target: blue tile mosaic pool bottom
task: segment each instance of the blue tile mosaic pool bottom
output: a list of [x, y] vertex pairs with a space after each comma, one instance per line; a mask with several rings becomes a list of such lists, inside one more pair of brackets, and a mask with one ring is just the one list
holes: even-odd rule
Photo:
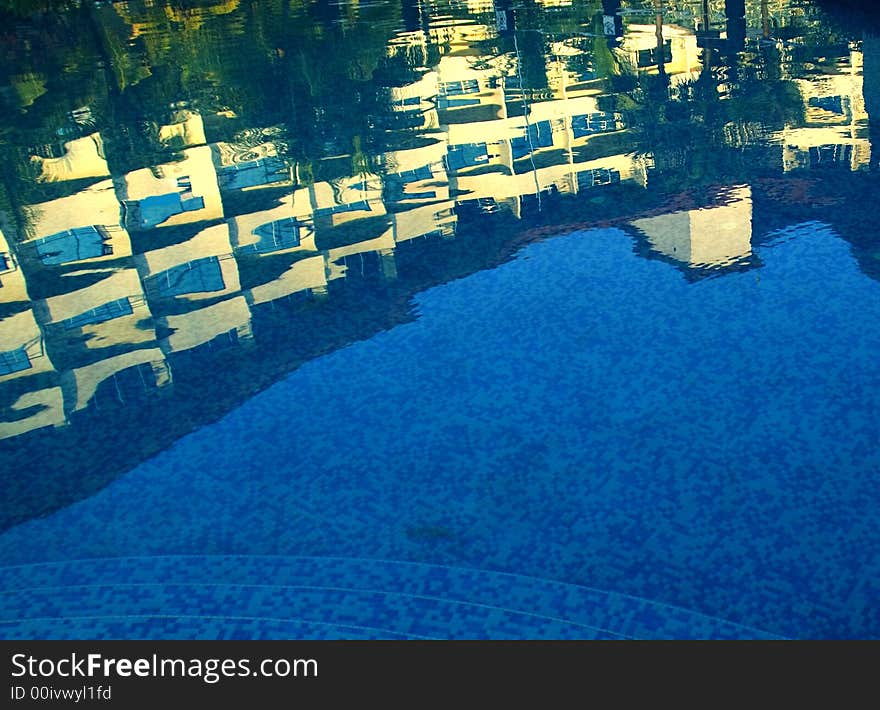
[[88, 560], [2, 569], [0, 593], [0, 636], [25, 639], [36, 633], [53, 638], [100, 637], [117, 638], [270, 638], [306, 635], [313, 638], [527, 638], [542, 639], [705, 638], [773, 638], [765, 632], [651, 601], [578, 586], [508, 574], [424, 564], [333, 558], [226, 557], [165, 557]]
[[[762, 268], [689, 283], [673, 264], [639, 257], [630, 234], [613, 228], [583, 231], [529, 246], [510, 263], [418, 294], [415, 320], [312, 361], [219, 420], [192, 433], [92, 497], [0, 534], [6, 634], [20, 636], [161, 634], [225, 634], [218, 618], [231, 615], [229, 633], [250, 634], [265, 616], [267, 634], [504, 637], [777, 635], [787, 637], [880, 637], [880, 435], [877, 424], [880, 407], [880, 284], [860, 271], [847, 244], [825, 225], [806, 222], [754, 247]], [[305, 556], [427, 562], [425, 568], [386, 563], [284, 562]], [[76, 563], [65, 560], [128, 557], [129, 562]], [[186, 565], [165, 555], [196, 555]], [[35, 561], [60, 564], [12, 569]], [[197, 586], [197, 579], [234, 586]], [[163, 617], [152, 628], [143, 614]], [[435, 589], [426, 570], [442, 576]], [[447, 567], [488, 571], [449, 573]], [[260, 584], [286, 585], [270, 593]], [[279, 562], [250, 561], [269, 554]]]

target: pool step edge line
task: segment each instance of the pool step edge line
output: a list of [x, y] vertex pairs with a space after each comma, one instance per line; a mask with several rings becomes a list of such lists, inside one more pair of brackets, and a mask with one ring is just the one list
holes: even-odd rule
[[150, 584], [158, 579], [179, 584], [195, 583], [200, 577], [235, 586], [253, 586], [255, 580], [264, 579], [277, 584], [279, 574], [302, 583], [302, 577], [354, 578], [358, 589], [370, 582], [379, 587], [399, 588], [400, 584], [423, 585], [435, 580], [439, 585], [457, 586], [470, 593], [476, 587], [481, 595], [533, 597], [539, 602], [549, 594], [568, 607], [610, 607], [615, 614], [627, 616], [646, 614], [676, 625], [686, 623], [697, 631], [694, 637], [767, 638], [784, 638], [769, 632], [698, 612], [639, 597], [552, 580], [494, 571], [427, 563], [367, 558], [265, 555], [158, 555], [96, 558], [25, 564], [0, 568], [0, 589], [74, 586], [99, 583], [105, 586], [135, 582]]
[[[69, 618], [91, 616], [188, 616], [194, 607], [203, 615], [292, 614], [310, 621], [327, 621], [347, 625], [358, 623], [361, 616], [351, 616], [370, 610], [371, 622], [419, 636], [444, 637], [452, 630], [467, 630], [468, 635], [478, 635], [482, 629], [494, 637], [506, 628], [518, 628], [521, 634], [549, 629], [567, 630], [565, 636], [589, 637], [631, 638], [630, 633], [617, 632], [571, 619], [543, 615], [530, 610], [438, 597], [421, 596], [391, 591], [272, 585], [211, 585], [154, 583], [149, 585], [91, 585], [87, 587], [64, 587], [6, 593], [5, 604], [0, 604], [0, 629], [4, 622], [16, 623], [27, 619], [2, 616], [5, 610], [26, 609], [27, 618], [37, 614], [49, 618]], [[113, 601], [113, 612], [103, 610], [109, 598]], [[320, 615], [320, 619], [307, 619], [309, 615]]]

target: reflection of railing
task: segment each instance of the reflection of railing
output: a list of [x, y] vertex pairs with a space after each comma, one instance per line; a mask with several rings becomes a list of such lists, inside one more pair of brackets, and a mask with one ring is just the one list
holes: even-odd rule
[[176, 265], [156, 274], [149, 276], [143, 280], [144, 289], [149, 297], [156, 298], [172, 298], [189, 294], [216, 292], [223, 291], [226, 287], [220, 262], [234, 258], [232, 254], [206, 257]]
[[124, 220], [129, 229], [147, 229], [159, 226], [169, 219], [185, 212], [195, 212], [205, 208], [205, 197], [193, 195], [191, 188], [185, 187], [183, 192], [173, 192], [149, 196], [136, 200], [126, 200], [122, 201]]
[[[18, 265], [13, 255], [7, 252], [0, 252], [0, 274], [12, 273], [18, 271]], [[2, 282], [0, 282], [0, 287], [2, 287]]]
[[621, 176], [619, 171], [613, 169], [601, 168], [594, 169], [580, 172], [576, 174], [578, 189], [580, 189], [613, 184], [621, 181]]
[[104, 225], [96, 225], [94, 228], [100, 237], [101, 241], [101, 249], [102, 255], [111, 255], [113, 252], [113, 248], [111, 243], [112, 237], [109, 230]]
[[829, 145], [815, 146], [809, 148], [809, 163], [810, 167], [819, 167], [838, 166], [843, 165], [848, 167], [851, 161], [852, 151], [852, 145], [848, 144], [838, 145], [827, 144]]
[[12, 374], [30, 369], [32, 366], [25, 347], [21, 347], [10, 351], [0, 352], [0, 376]]
[[58, 265], [113, 254], [112, 236], [106, 227], [99, 225], [92, 225], [85, 227], [78, 227], [44, 237], [34, 241], [34, 248], [40, 261], [45, 265]]
[[295, 248], [300, 246], [303, 238], [311, 235], [313, 230], [310, 224], [293, 217], [289, 217], [263, 224], [253, 229], [252, 233], [259, 238], [257, 242], [243, 246], [236, 251], [243, 254], [253, 253], [257, 254], [277, 252], [281, 250]]
[[38, 335], [13, 350], [0, 352], [0, 376], [3, 376], [26, 371], [33, 367], [32, 360], [45, 356], [45, 347], [42, 335]]
[[243, 189], [274, 184], [290, 180], [290, 171], [286, 164], [278, 157], [271, 156], [225, 166], [217, 170], [218, 183], [221, 189]]
[[62, 327], [69, 330], [74, 329], [81, 328], [87, 325], [95, 325], [122, 317], [128, 316], [133, 314], [133, 305], [129, 298], [121, 298], [100, 305], [61, 322]]

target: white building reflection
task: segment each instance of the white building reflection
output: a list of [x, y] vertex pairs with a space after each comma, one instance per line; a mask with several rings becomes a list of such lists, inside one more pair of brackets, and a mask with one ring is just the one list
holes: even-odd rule
[[718, 269], [741, 263], [751, 255], [752, 219], [751, 186], [743, 185], [726, 189], [719, 197], [720, 205], [672, 213], [636, 220], [630, 223], [646, 236], [650, 248], [658, 254], [697, 269]]

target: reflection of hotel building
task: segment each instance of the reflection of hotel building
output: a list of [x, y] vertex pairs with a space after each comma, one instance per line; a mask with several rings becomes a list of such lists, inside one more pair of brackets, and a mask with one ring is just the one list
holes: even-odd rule
[[476, 68], [474, 56], [443, 56], [437, 66], [438, 82], [437, 109], [441, 111], [440, 118], [441, 125], [457, 122], [456, 109], [469, 109], [472, 116], [474, 110], [479, 109], [485, 114], [479, 117], [484, 120], [503, 118], [507, 115], [503, 84], [499, 76], [499, 71], [494, 67]]
[[383, 118], [386, 129], [439, 129], [438, 104], [438, 81], [439, 77], [436, 71], [430, 71], [425, 73], [419, 81], [402, 87], [390, 87], [390, 101], [392, 110], [391, 114]]
[[61, 376], [61, 385], [64, 392], [65, 408], [68, 413], [80, 411], [87, 408], [102, 386], [117, 386], [117, 378], [125, 374], [136, 376], [142, 390], [167, 385], [171, 380], [170, 371], [163, 352], [158, 347], [136, 349], [117, 355], [105, 358], [93, 363], [64, 372]]
[[5, 235], [0, 230], [0, 304], [5, 304], [19, 302], [25, 302], [29, 300], [25, 276], [19, 265], [15, 255], [6, 239]]
[[313, 219], [313, 208], [308, 190], [299, 189], [282, 198], [279, 205], [271, 209], [242, 215], [228, 219], [231, 243], [236, 255], [265, 255], [301, 251], [316, 252]]
[[662, 28], [662, 46], [658, 46], [658, 42], [655, 25], [629, 24], [620, 46], [615, 50], [621, 62], [629, 66], [631, 70], [657, 74], [659, 70], [658, 65], [662, 62], [665, 74], [670, 77], [670, 82], [674, 85], [697, 77], [702, 69], [702, 55], [697, 43], [697, 38], [693, 31], [674, 25], [664, 24]]
[[252, 288], [245, 294], [248, 304], [252, 306], [277, 300], [307, 290], [317, 294], [327, 293], [328, 271], [323, 254], [296, 261], [279, 277], [267, 283], [261, 284]]
[[240, 289], [238, 271], [229, 235], [229, 226], [224, 223], [205, 228], [188, 240], [135, 256], [134, 261], [148, 299], [152, 303], [157, 304], [170, 300], [196, 301], [215, 298], [236, 292]]
[[0, 382], [5, 382], [10, 380], [46, 372], [54, 371], [54, 366], [47, 353], [44, 334], [38, 324], [33, 311], [29, 309], [9, 316], [0, 320], [0, 341], [2, 349], [0, 353]]
[[[115, 270], [101, 281], [84, 288], [37, 302], [33, 309], [43, 326], [50, 348], [60, 361], [74, 363], [73, 368], [59, 373], [64, 403], [63, 410], [67, 414], [85, 409], [105, 382], [115, 391], [118, 387], [117, 378], [133, 368], [141, 368], [136, 377], [145, 389], [170, 383], [170, 371], [161, 352], [155, 346], [156, 335], [150, 310], [146, 302], [137, 273], [133, 268]], [[151, 343], [155, 347], [142, 349]], [[93, 360], [96, 355], [102, 359]]]
[[[389, 226], [390, 222], [383, 198], [384, 185], [379, 175], [365, 173], [360, 175], [337, 180], [331, 183], [326, 182], [316, 183], [309, 188], [318, 247], [324, 252], [327, 264], [327, 279], [332, 280], [346, 274], [349, 265], [348, 258], [370, 252], [377, 252], [383, 258], [393, 262], [394, 240]], [[394, 269], [388, 266], [388, 274], [394, 273]], [[364, 264], [360, 258], [358, 265]]]
[[244, 297], [240, 295], [185, 313], [157, 318], [157, 324], [171, 332], [159, 342], [163, 352], [172, 353], [192, 349], [205, 344], [221, 336], [228, 336], [231, 341], [248, 340], [252, 338], [250, 309]]
[[[474, 158], [467, 160], [470, 153], [458, 155], [447, 155], [447, 165], [454, 170], [484, 164], [502, 164], [511, 169], [513, 162], [545, 150], [566, 150], [584, 145], [590, 137], [622, 129], [620, 115], [599, 111], [597, 101], [590, 96], [570, 99], [529, 103], [527, 115], [496, 120], [449, 125], [448, 132], [450, 145], [448, 151], [452, 154], [462, 150], [462, 146], [482, 146], [482, 150], [474, 153]], [[485, 146], [498, 146], [497, 150], [487, 150]]]
[[98, 262], [130, 256], [132, 252], [129, 235], [120, 223], [120, 206], [113, 188], [112, 180], [108, 179], [94, 184], [72, 195], [26, 207], [27, 238], [20, 245], [20, 253], [23, 258], [46, 266], [59, 266]]
[[43, 377], [30, 377], [42, 374], [55, 375], [55, 368], [46, 350], [45, 338], [31, 309], [0, 319], [0, 395], [4, 401], [5, 407], [0, 406], [0, 440], [17, 436], [38, 429], [51, 426], [62, 426], [67, 423], [62, 388], [53, 385], [48, 386]]
[[386, 171], [384, 182], [384, 198], [387, 205], [412, 206], [449, 199], [449, 188], [445, 165], [448, 149], [446, 134], [431, 134], [437, 140], [429, 145], [418, 148], [385, 153], [382, 157], [382, 163]]
[[536, 168], [531, 171], [513, 175], [498, 173], [474, 176], [460, 176], [457, 181], [459, 190], [468, 200], [479, 199], [494, 199], [500, 202], [549, 191], [570, 194], [577, 194], [589, 189], [617, 183], [631, 181], [643, 187], [646, 183], [645, 163], [637, 156], [632, 154], [620, 154], [576, 163], [563, 162], [559, 164]]
[[386, 211], [383, 199], [383, 184], [380, 176], [369, 173], [343, 178], [330, 182], [318, 182], [308, 188], [313, 208], [312, 215], [316, 230], [319, 234], [323, 231], [349, 222], [367, 217], [382, 216]]
[[[623, 130], [621, 116], [600, 110], [596, 97], [599, 91], [565, 68], [565, 61], [584, 52], [579, 48], [551, 42], [546, 69], [549, 75], [554, 67], [562, 72], [557, 100], [531, 101], [519, 89], [515, 55], [484, 56], [472, 51], [441, 57], [434, 71], [429, 72], [421, 81], [397, 90], [399, 100], [416, 108], [435, 101], [443, 134], [428, 131], [423, 137], [437, 141], [425, 148], [386, 154], [385, 200], [393, 212], [399, 242], [404, 234], [437, 232], [438, 227], [428, 230], [431, 219], [438, 225], [452, 224], [455, 216], [445, 208], [420, 210], [420, 214], [409, 219], [403, 211], [406, 207], [451, 199], [509, 204], [516, 214], [520, 197], [550, 190], [575, 193], [583, 189], [633, 179], [645, 185], [645, 171], [641, 161], [626, 155], [584, 162], [584, 148], [592, 137]], [[694, 37], [677, 28], [667, 30], [683, 47], [696, 46]], [[513, 116], [508, 116], [508, 99], [518, 104]], [[450, 231], [448, 226], [438, 226], [444, 232]], [[426, 124], [413, 121], [414, 127]]]
[[446, 134], [438, 136], [437, 142], [418, 148], [387, 153], [381, 158], [387, 172], [384, 180], [385, 188], [385, 203], [394, 208], [391, 214], [391, 230], [395, 244], [418, 238], [436, 235], [446, 237], [454, 235], [457, 218], [454, 212], [454, 201], [450, 199], [450, 188], [445, 166], [448, 150]]
[[124, 205], [126, 226], [133, 231], [142, 231], [158, 227], [173, 226], [223, 218], [223, 209], [217, 176], [212, 158], [212, 150], [208, 145], [183, 150], [181, 161], [133, 171], [121, 177], [117, 188]]
[[[398, 242], [408, 234], [450, 233], [455, 217], [451, 204], [436, 208], [426, 206], [410, 217], [404, 209], [441, 200], [475, 201], [493, 211], [503, 201], [518, 215], [520, 197], [552, 190], [569, 193], [631, 179], [643, 185], [647, 182], [643, 160], [623, 154], [596, 160], [596, 150], [585, 148], [592, 137], [623, 130], [622, 116], [600, 110], [596, 96], [601, 91], [583, 80], [585, 75], [568, 69], [566, 62], [586, 54], [581, 47], [550, 41], [545, 67], [555, 100], [529, 101], [530, 92], [520, 91], [516, 54], [486, 56], [471, 48], [442, 55], [433, 71], [428, 72], [420, 81], [394, 91], [401, 111], [407, 103], [415, 114], [426, 105], [436, 104], [442, 134], [427, 131], [423, 137], [437, 142], [424, 148], [385, 154], [385, 200], [391, 209]], [[676, 54], [667, 69], [676, 72], [700, 67], [694, 35], [680, 28], [665, 29]], [[428, 125], [424, 120], [410, 122], [417, 128]], [[656, 42], [652, 26], [650, 38]]]
[[141, 35], [149, 35], [162, 30], [168, 21], [181, 25], [188, 30], [197, 30], [213, 16], [229, 14], [238, 8], [240, 0], [223, 0], [191, 6], [178, 7], [170, 6], [160, 7], [150, 3], [131, 3], [126, 0], [121, 0], [112, 3], [113, 10], [131, 27], [131, 38], [133, 39]]
[[807, 125], [797, 128], [785, 128], [778, 137], [784, 143], [783, 162], [785, 170], [841, 165], [856, 170], [868, 167], [871, 155], [871, 146], [868, 136], [868, 117], [863, 94], [862, 52], [852, 51], [849, 57], [836, 65], [823, 67], [825, 73], [795, 80], [803, 98]]
[[0, 440], [15, 437], [39, 429], [52, 426], [57, 427], [67, 424], [67, 418], [65, 413], [63, 392], [61, 387], [53, 386], [42, 389], [26, 392], [17, 397], [9, 406], [9, 419], [0, 420]]
[[[325, 252], [327, 263], [333, 268], [343, 268], [345, 274], [356, 273], [358, 268], [363, 268], [363, 255], [370, 253], [378, 254], [383, 275], [393, 279], [396, 275], [396, 267], [394, 253], [396, 244], [393, 230], [389, 227], [374, 237], [329, 249]], [[352, 257], [358, 257], [357, 261]], [[331, 274], [335, 277], [335, 271]], [[354, 272], [349, 271], [354, 268]]]
[[[550, 190], [575, 194], [585, 189], [633, 179], [644, 186], [646, 178], [642, 162], [633, 155], [616, 155], [584, 161], [581, 150], [593, 136], [622, 130], [620, 116], [598, 110], [596, 99], [587, 96], [577, 98], [531, 103], [526, 115], [493, 121], [449, 125], [449, 150], [446, 161], [458, 195], [469, 199], [491, 199], [505, 201]], [[481, 170], [475, 175], [470, 168], [497, 167], [491, 171]]]
[[721, 205], [661, 215], [633, 221], [632, 225], [645, 235], [649, 248], [656, 254], [693, 269], [718, 269], [744, 262], [751, 254], [752, 218], [751, 188], [747, 185], [730, 188], [721, 197]]
[[218, 142], [211, 144], [212, 151], [219, 187], [223, 194], [233, 191], [247, 191], [267, 187], [293, 186], [293, 176], [289, 166], [278, 154], [278, 148], [275, 143], [267, 141], [253, 145], [241, 143]]
[[[512, 53], [494, 63], [471, 48], [471, 40], [490, 36], [485, 26], [435, 22], [429, 32], [444, 45], [437, 66], [411, 85], [390, 90], [396, 119], [387, 128], [420, 130], [428, 145], [384, 153], [381, 174], [366, 173], [294, 188], [289, 169], [270, 141], [253, 146], [224, 143], [205, 145], [204, 127], [198, 113], [180, 112], [173, 122], [159, 128], [159, 144], [179, 152], [182, 160], [128, 173], [112, 183], [108, 179], [71, 197], [32, 207], [34, 234], [27, 243], [39, 256], [37, 267], [130, 256], [131, 246], [121, 213], [140, 244], [175, 242], [134, 256], [131, 264], [84, 288], [40, 301], [16, 326], [22, 337], [2, 340], [23, 348], [32, 371], [53, 371], [39, 327], [43, 326], [61, 386], [22, 396], [18, 407], [39, 401], [48, 407], [28, 424], [15, 423], [18, 432], [64, 422], [65, 416], [113, 393], [126, 382], [143, 382], [144, 390], [170, 383], [172, 367], [200, 347], [251, 339], [252, 308], [295, 294], [326, 294], [331, 281], [360, 274], [393, 278], [396, 273], [395, 251], [424, 237], [453, 237], [457, 226], [456, 202], [507, 203], [516, 215], [523, 197], [550, 190], [572, 193], [627, 180], [645, 184], [644, 166], [635, 156], [616, 154], [600, 157], [591, 145], [588, 161], [584, 150], [595, 136], [622, 131], [620, 116], [601, 111], [592, 90], [565, 91], [569, 77], [560, 85], [559, 100], [522, 103], [523, 115], [508, 116], [504, 82], [517, 73]], [[260, 197], [261, 209], [224, 218], [223, 198], [231, 202], [234, 194], [247, 206], [251, 193]], [[5, 353], [6, 379], [18, 378], [24, 366], [21, 355]], [[89, 226], [99, 238], [97, 253], [85, 237]], [[51, 248], [34, 243], [48, 236], [61, 243]], [[196, 225], [178, 233], [165, 227]], [[0, 437], [11, 425], [0, 422]]]
[[[422, 62], [427, 62], [429, 44], [436, 47], [442, 56], [438, 65], [424, 74], [420, 81], [408, 86], [390, 88], [393, 114], [386, 119], [388, 128], [415, 128], [430, 129], [439, 127], [437, 111], [452, 111], [459, 108], [479, 106], [483, 104], [499, 106], [504, 103], [491, 95], [498, 87], [494, 83], [495, 71], [473, 68], [475, 57], [471, 46], [473, 42], [485, 40], [494, 35], [494, 30], [488, 26], [446, 16], [432, 17], [426, 32], [408, 31], [399, 33], [388, 45], [389, 57], [402, 52], [410, 53], [414, 50], [421, 54]], [[489, 1], [486, 12], [493, 10]]]
[[[390, 221], [383, 198], [384, 185], [380, 176], [373, 174], [363, 174], [338, 180], [332, 183], [324, 182], [314, 184], [309, 190], [314, 208], [313, 216], [319, 247], [324, 251], [330, 271], [329, 279], [338, 278], [338, 269], [347, 270], [347, 257], [374, 251], [382, 255], [393, 255], [394, 241], [389, 226]], [[372, 217], [370, 222], [362, 222], [362, 231], [352, 223]], [[343, 225], [350, 229], [342, 230]]]
[[65, 152], [63, 156], [55, 158], [45, 158], [38, 156], [33, 156], [31, 160], [39, 170], [38, 181], [45, 182], [56, 182], [88, 178], [109, 177], [110, 173], [104, 153], [103, 143], [99, 132], [64, 143]]
[[392, 217], [393, 242], [398, 243], [422, 237], [434, 236], [449, 237], [455, 234], [457, 219], [454, 209], [455, 203], [450, 200], [426, 205], [394, 213]]
[[207, 142], [205, 136], [203, 119], [199, 113], [189, 110], [180, 110], [175, 113], [173, 122], [169, 124], [160, 126], [158, 132], [158, 141], [163, 147], [171, 149], [178, 149], [203, 145]]
[[470, 51], [472, 43], [489, 39], [494, 36], [494, 28], [468, 20], [464, 20], [442, 15], [434, 15], [429, 21], [427, 34], [430, 42], [443, 47], [443, 53], [449, 55], [462, 53]]
[[93, 350], [117, 346], [137, 345], [155, 340], [155, 334], [151, 321], [152, 314], [145, 298], [137, 271], [131, 268], [114, 271], [104, 279], [85, 288], [46, 299], [35, 304], [35, 310], [52, 343], [67, 348], [78, 344], [88, 350]]
[[548, 85], [553, 91], [553, 97], [560, 99], [571, 98], [581, 96], [594, 96], [602, 92], [593, 81], [595, 77], [591, 59], [592, 52], [583, 50], [582, 46], [584, 38], [575, 43], [568, 41], [553, 41], [549, 43], [549, 51], [546, 64], [546, 70]]

